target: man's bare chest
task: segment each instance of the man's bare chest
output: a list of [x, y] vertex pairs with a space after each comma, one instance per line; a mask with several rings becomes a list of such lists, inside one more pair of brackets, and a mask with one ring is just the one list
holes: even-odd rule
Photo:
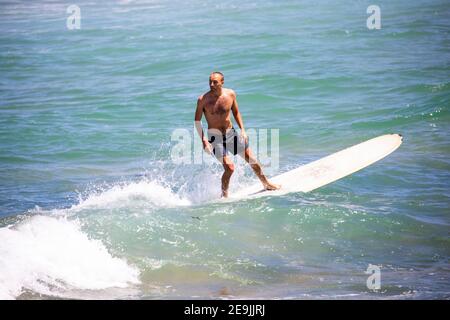
[[204, 109], [207, 114], [214, 115], [225, 115], [229, 113], [231, 109], [232, 105], [232, 101], [227, 99], [219, 99], [215, 101], [214, 100], [205, 102], [205, 106]]

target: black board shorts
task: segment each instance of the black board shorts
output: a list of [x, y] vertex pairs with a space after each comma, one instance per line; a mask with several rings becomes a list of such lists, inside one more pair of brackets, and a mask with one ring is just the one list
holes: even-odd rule
[[234, 155], [239, 154], [243, 156], [246, 150], [249, 146], [248, 141], [241, 137], [239, 133], [233, 128], [227, 130], [225, 134], [224, 134], [218, 130], [212, 129], [208, 129], [208, 140], [211, 144], [213, 148], [213, 152], [216, 158], [220, 160], [229, 152]]

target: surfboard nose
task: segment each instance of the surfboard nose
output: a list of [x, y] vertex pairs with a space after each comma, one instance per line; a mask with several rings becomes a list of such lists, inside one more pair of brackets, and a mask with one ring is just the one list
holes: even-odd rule
[[403, 135], [398, 133], [390, 133], [391, 135], [395, 135], [401, 138], [400, 139], [402, 142], [403, 140]]

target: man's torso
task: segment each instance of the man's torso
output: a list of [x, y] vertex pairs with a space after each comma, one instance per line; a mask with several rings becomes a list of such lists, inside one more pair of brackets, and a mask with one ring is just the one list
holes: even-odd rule
[[225, 133], [228, 128], [229, 130], [232, 126], [231, 117], [231, 110], [233, 105], [234, 97], [232, 90], [227, 89], [223, 87], [222, 92], [220, 97], [215, 96], [209, 92], [205, 93], [202, 97], [202, 105], [206, 120], [208, 124], [208, 129], [217, 129]]

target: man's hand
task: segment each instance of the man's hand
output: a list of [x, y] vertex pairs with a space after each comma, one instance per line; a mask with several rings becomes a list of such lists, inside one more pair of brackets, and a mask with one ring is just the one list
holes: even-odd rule
[[241, 130], [240, 137], [241, 135], [241, 140], [242, 138], [247, 145], [248, 142], [248, 137], [245, 131], [246, 130]]
[[209, 140], [204, 139], [203, 141], [202, 139], [203, 147], [204, 151], [209, 154], [212, 154], [213, 150], [212, 145], [207, 141]]

